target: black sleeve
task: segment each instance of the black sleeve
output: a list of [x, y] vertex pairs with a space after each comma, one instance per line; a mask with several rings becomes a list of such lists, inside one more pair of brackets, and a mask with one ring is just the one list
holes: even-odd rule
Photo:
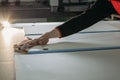
[[57, 27], [60, 31], [62, 35], [62, 37], [68, 36], [72, 34], [77, 33], [77, 32], [87, 28], [101, 20], [108, 16], [114, 12], [115, 12], [115, 11], [111, 3], [107, 0], [98, 0], [92, 7], [81, 14], [77, 16], [76, 16], [71, 19], [67, 21], [61, 25]]

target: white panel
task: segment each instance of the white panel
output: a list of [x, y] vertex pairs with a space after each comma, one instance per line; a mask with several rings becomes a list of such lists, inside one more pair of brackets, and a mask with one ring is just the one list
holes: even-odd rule
[[112, 51], [112, 50], [110, 51], [101, 51], [97, 52], [97, 51], [90, 52], [86, 52], [70, 53], [66, 53], [46, 54], [38, 55], [24, 56], [26, 55], [21, 56], [17, 55], [15, 58], [16, 64], [16, 79], [19, 80], [120, 80], [120, 53], [119, 55], [120, 50]]
[[[92, 51], [78, 52], [68, 53], [62, 52], [64, 53], [50, 53], [46, 54], [30, 55], [21, 55], [16, 53], [15, 57], [16, 65], [16, 80], [120, 80], [120, 50], [105, 50], [101, 51]], [[43, 47], [50, 47], [51, 50], [62, 49], [70, 48], [89, 47], [108, 46], [120, 46], [120, 36], [119, 38], [120, 33], [119, 32], [117, 33], [106, 33], [86, 34], [75, 34], [65, 38], [59, 39], [51, 39], [49, 44]], [[50, 30], [58, 25], [62, 24], [60, 23], [32, 23], [28, 24], [16, 24], [16, 25], [28, 27], [30, 28], [25, 30], [28, 30], [27, 33], [34, 31], [34, 34], [36, 31], [43, 32], [41, 31], [45, 32]], [[83, 31], [91, 31], [112, 30], [116, 30], [120, 29], [119, 25], [120, 25], [119, 21], [115, 22], [107, 21], [109, 22], [102, 21]], [[39, 27], [38, 30], [33, 28], [37, 27], [35, 28]], [[32, 27], [33, 30], [29, 30]]]
[[[11, 25], [14, 27], [23, 27], [25, 31], [26, 35], [27, 34], [33, 33], [31, 34], [43, 33], [47, 32], [51, 30], [57, 26], [61, 25], [62, 24], [64, 23], [62, 22], [51, 22], [47, 23], [18, 23]], [[108, 21], [103, 22], [105, 21], [101, 21], [96, 24], [82, 31], [102, 31], [111, 30], [115, 30], [119, 29], [120, 22], [118, 21], [116, 21], [112, 22], [110, 21], [106, 22]], [[49, 28], [48, 26], [49, 24]]]

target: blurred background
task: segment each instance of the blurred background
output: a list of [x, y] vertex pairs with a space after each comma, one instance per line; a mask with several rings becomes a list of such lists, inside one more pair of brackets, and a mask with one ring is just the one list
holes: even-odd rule
[[91, 7], [91, 5], [97, 0], [0, 0], [0, 16], [1, 20], [4, 19], [9, 19], [11, 23], [12, 22], [59, 22], [64, 21], [72, 17], [81, 13], [90, 7]]

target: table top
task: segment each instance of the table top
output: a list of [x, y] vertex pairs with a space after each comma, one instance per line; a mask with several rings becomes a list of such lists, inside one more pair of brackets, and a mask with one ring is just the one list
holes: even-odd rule
[[[42, 54], [24, 55], [16, 54], [15, 58], [16, 68], [16, 79], [19, 80], [119, 80], [120, 78], [120, 49], [117, 49], [113, 50], [106, 50], [92, 51], [88, 51], [68, 52], [64, 52], [56, 53], [58, 52], [50, 53], [49, 54], [50, 51], [47, 53]], [[54, 51], [57, 50], [61, 49], [86, 48], [96, 47], [113, 46], [120, 46], [120, 41], [119, 43], [120, 38], [119, 36], [120, 32], [103, 32], [101, 33], [87, 33], [83, 34], [79, 33], [69, 36], [65, 38], [59, 39], [51, 39], [48, 45], [44, 46], [44, 47]], [[32, 23], [30, 24], [20, 24], [24, 26], [24, 27], [26, 34], [33, 34], [42, 33], [42, 34], [52, 29], [56, 26], [61, 24], [63, 23]], [[98, 23], [83, 31], [81, 32], [96, 31], [108, 31], [119, 30], [120, 26], [119, 27], [120, 22], [118, 21], [110, 21], [106, 22], [102, 21]], [[36, 50], [43, 51], [41, 46], [38, 46], [33, 48], [30, 50]], [[34, 38], [39, 36], [41, 35], [35, 36], [32, 35], [28, 37]], [[33, 27], [31, 26], [29, 25], [33, 25]]]

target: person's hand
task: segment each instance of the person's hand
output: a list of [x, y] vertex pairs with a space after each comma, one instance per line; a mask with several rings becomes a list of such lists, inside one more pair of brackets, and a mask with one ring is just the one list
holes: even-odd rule
[[[59, 38], [60, 37], [60, 33], [57, 29], [53, 29], [52, 31], [46, 33], [42, 36], [36, 39], [37, 41], [36, 40], [37, 45], [46, 45], [49, 41], [50, 38]], [[32, 43], [34, 43], [33, 40]]]
[[56, 28], [51, 31], [46, 33], [42, 36], [37, 39], [39, 45], [46, 45], [48, 43], [50, 38], [60, 38], [61, 36], [61, 34], [57, 28]]
[[14, 46], [17, 47], [18, 47], [19, 50], [24, 51], [25, 51], [30, 48], [35, 46], [40, 45], [42, 46], [47, 44], [48, 43], [50, 38], [54, 38], [59, 37], [59, 31], [56, 29], [55, 29], [51, 31], [46, 33], [42, 36], [38, 38], [32, 40], [32, 39], [23, 40], [20, 44]]
[[28, 52], [26, 51], [32, 47], [39, 45], [46, 45], [47, 44], [49, 40], [48, 35], [48, 33], [47, 33], [42, 36], [38, 38], [31, 40], [33, 39], [28, 38], [28, 37], [18, 44], [15, 44], [14, 47], [15, 51], [18, 52]]
[[15, 44], [14, 46], [14, 50], [17, 52], [26, 51], [27, 48], [31, 48], [33, 46], [28, 44], [27, 43], [31, 41], [32, 41], [32, 39], [28, 37], [24, 37], [26, 38], [21, 42], [19, 44]]

